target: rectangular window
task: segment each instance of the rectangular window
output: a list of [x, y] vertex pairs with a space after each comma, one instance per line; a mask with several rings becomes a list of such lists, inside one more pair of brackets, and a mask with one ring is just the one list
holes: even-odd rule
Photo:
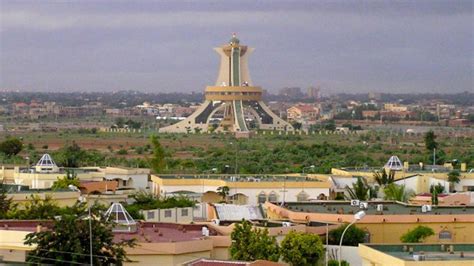
[[182, 209], [181, 212], [181, 216], [188, 216], [188, 209]]
[[165, 210], [165, 217], [172, 217], [172, 211], [170, 210]]
[[147, 214], [147, 219], [154, 219], [155, 217], [155, 212], [153, 211], [148, 211]]

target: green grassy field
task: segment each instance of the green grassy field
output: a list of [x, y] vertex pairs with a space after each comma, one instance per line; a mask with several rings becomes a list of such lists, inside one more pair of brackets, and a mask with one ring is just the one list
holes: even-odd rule
[[[400, 135], [383, 132], [369, 131], [364, 133], [344, 135], [334, 134], [297, 135], [259, 134], [249, 139], [235, 139], [233, 135], [215, 134], [158, 134], [159, 139], [166, 152], [167, 167], [165, 171], [171, 173], [181, 172], [192, 173], [204, 172], [216, 167], [221, 172], [262, 173], [300, 172], [304, 166], [315, 165], [317, 172], [326, 173], [333, 167], [367, 166], [381, 167], [391, 155], [397, 155], [403, 161], [414, 163], [431, 160], [431, 153], [425, 150], [422, 135]], [[66, 131], [64, 132], [34, 132], [14, 135], [23, 139], [25, 146], [18, 160], [27, 156], [34, 160], [43, 153], [48, 152], [54, 155], [60, 153], [63, 147], [75, 142], [85, 151], [94, 151], [97, 158], [85, 161], [97, 165], [147, 166], [147, 158], [151, 157], [152, 150], [149, 139], [149, 133], [80, 133], [76, 131]], [[470, 138], [437, 137], [441, 147], [438, 155], [439, 163], [455, 159], [466, 162], [471, 166], [474, 162], [474, 140]]]

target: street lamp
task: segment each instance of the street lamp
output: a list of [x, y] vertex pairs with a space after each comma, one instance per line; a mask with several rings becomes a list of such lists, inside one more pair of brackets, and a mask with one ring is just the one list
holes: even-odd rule
[[[87, 204], [88, 212], [89, 227], [90, 249], [90, 265], [93, 266], [93, 261], [92, 234], [92, 226], [91, 222], [92, 218], [91, 213], [91, 209], [86, 200], [84, 197], [80, 196], [79, 199], [79, 201]], [[71, 184], [67, 187], [72, 191], [75, 191], [80, 192], [80, 190], [75, 186]]]
[[339, 266], [341, 266], [342, 256], [342, 242], [345, 234], [349, 227], [356, 223], [356, 222], [360, 220], [364, 217], [365, 217], [366, 213], [364, 211], [360, 211], [355, 214], [354, 215], [354, 219], [344, 230], [342, 234], [340, 239], [339, 250]]
[[224, 167], [225, 171], [224, 169], [225, 173], [227, 173], [228, 169], [230, 169], [230, 166], [226, 164]]
[[307, 167], [303, 167], [302, 172], [303, 177], [305, 174], [305, 169], [309, 169], [314, 170], [315, 166], [316, 165], [311, 165]]
[[203, 174], [208, 174], [208, 177], [210, 173], [215, 173], [219, 170], [217, 168], [213, 168], [208, 170], [203, 171]]

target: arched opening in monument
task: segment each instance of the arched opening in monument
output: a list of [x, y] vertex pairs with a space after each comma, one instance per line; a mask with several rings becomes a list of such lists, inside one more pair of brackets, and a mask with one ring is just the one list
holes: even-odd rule
[[244, 112], [245, 122], [249, 130], [255, 130], [260, 128], [260, 126], [261, 122], [257, 112], [251, 107], [250, 106], [246, 106], [245, 108], [244, 106]]

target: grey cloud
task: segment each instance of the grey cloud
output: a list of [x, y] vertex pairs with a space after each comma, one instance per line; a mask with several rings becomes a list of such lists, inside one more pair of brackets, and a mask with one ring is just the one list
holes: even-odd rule
[[55, 90], [64, 88], [85, 90], [106, 89], [133, 89], [162, 91], [185, 90], [201, 91], [205, 85], [213, 83], [217, 71], [218, 59], [211, 48], [227, 41], [231, 32], [237, 31], [243, 43], [258, 48], [249, 61], [254, 82], [270, 89], [296, 85], [301, 86], [324, 84], [329, 91], [372, 91], [395, 90], [403, 92], [412, 91], [472, 90], [473, 81], [472, 48], [472, 1], [366, 1], [361, 4], [357, 1], [162, 1], [119, 2], [109, 1], [60, 3], [2, 1], [0, 32], [0, 88]]

